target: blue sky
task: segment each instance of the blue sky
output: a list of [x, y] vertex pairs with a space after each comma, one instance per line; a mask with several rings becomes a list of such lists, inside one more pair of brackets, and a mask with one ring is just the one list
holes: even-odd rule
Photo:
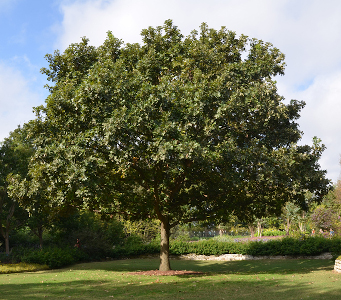
[[22, 124], [27, 121], [33, 118], [32, 107], [43, 104], [45, 99], [48, 94], [44, 86], [46, 83], [45, 76], [40, 73], [40, 68], [47, 65], [44, 55], [53, 52], [55, 48], [55, 42], [58, 35], [58, 24], [60, 24], [63, 18], [58, 2], [51, 1], [27, 0], [0, 0], [0, 32], [1, 36], [0, 51], [0, 141], [9, 134], [9, 132], [16, 128], [18, 124]]
[[286, 75], [277, 79], [279, 92], [286, 100], [295, 99], [306, 101], [307, 105], [304, 109], [298, 122], [304, 134], [301, 143], [310, 144], [314, 135], [322, 139], [327, 148], [321, 160], [321, 167], [328, 170], [328, 177], [336, 182], [340, 174], [341, 136], [339, 132], [341, 127], [341, 2], [336, 0], [203, 0], [23, 0], [0, 0], [0, 141], [19, 125], [33, 118], [32, 107], [43, 104], [48, 94], [44, 86], [46, 82], [44, 75], [40, 74], [39, 69], [47, 66], [44, 55], [58, 49], [62, 51], [71, 43], [79, 42], [82, 36], [88, 36], [91, 44], [98, 46], [102, 43], [109, 29], [115, 36], [127, 42], [140, 42], [140, 30], [147, 27], [162, 25], [165, 19], [172, 19], [185, 35], [194, 29], [198, 29], [202, 22], [207, 22], [209, 26], [218, 29], [222, 26], [234, 31], [272, 43], [286, 55]]

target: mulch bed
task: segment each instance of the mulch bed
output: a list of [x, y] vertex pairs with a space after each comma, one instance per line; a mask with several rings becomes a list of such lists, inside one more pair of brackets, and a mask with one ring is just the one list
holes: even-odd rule
[[133, 275], [138, 275], [157, 276], [163, 276], [180, 275], [199, 275], [206, 274], [203, 272], [192, 271], [180, 270], [160, 271], [158, 270], [150, 270], [148, 271], [131, 272], [128, 274]]

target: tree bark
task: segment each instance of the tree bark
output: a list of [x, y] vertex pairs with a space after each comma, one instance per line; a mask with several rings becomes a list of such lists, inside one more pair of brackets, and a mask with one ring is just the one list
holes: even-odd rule
[[290, 225], [290, 220], [291, 219], [287, 218], [286, 231], [286, 235], [289, 235], [289, 232], [291, 224]]
[[169, 258], [169, 237], [170, 233], [169, 222], [167, 218], [164, 218], [161, 222], [161, 242], [160, 259], [160, 263], [159, 270], [162, 271], [167, 271], [171, 270]]
[[[13, 202], [9, 210], [9, 212], [7, 216], [5, 226], [2, 226], [2, 224], [0, 224], [0, 231], [5, 240], [5, 249], [7, 256], [9, 253], [9, 237], [10, 227], [11, 221], [10, 221], [14, 213], [15, 209], [15, 202]], [[4, 229], [5, 227], [5, 231]]]
[[7, 226], [5, 228], [5, 232], [3, 227], [0, 227], [0, 230], [3, 237], [5, 241], [5, 249], [7, 256], [9, 253], [9, 233], [8, 224], [6, 224]]
[[10, 223], [8, 218], [6, 221], [5, 228], [1, 226], [0, 225], [1, 229], [2, 230], [0, 230], [3, 237], [5, 241], [5, 250], [7, 255], [8, 255], [10, 251], [9, 246], [9, 239]]
[[251, 238], [253, 238], [255, 233], [255, 227], [253, 225], [249, 225], [250, 234]]
[[260, 220], [258, 220], [257, 223], [257, 229], [258, 237], [262, 237], [262, 225]]
[[9, 235], [6, 231], [5, 240], [5, 247], [6, 255], [9, 255], [10, 250], [9, 247]]

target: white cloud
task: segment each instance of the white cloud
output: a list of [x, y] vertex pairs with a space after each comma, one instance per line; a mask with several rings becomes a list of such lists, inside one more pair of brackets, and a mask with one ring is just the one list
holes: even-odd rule
[[[278, 6], [275, 1], [267, 0], [260, 1], [261, 5], [257, 2], [252, 0], [242, 1], [196, 1], [192, 0], [184, 1], [177, 0], [167, 1], [147, 0], [143, 1], [131, 0], [118, 0], [112, 1], [95, 0], [91, 1], [83, 1], [65, 2], [61, 7], [64, 17], [62, 26], [63, 33], [58, 44], [61, 49], [65, 49], [69, 44], [78, 41], [80, 37], [87, 36], [95, 46], [102, 43], [108, 30], [112, 30], [115, 36], [122, 39], [126, 42], [141, 42], [140, 33], [142, 29], [151, 26], [155, 26], [162, 25], [166, 19], [174, 19], [175, 25], [179, 26], [183, 33], [188, 34], [194, 29], [198, 29], [202, 22], [207, 22], [210, 27], [220, 28], [222, 26], [226, 26], [232, 30], [242, 30], [246, 27], [245, 25], [254, 22], [261, 27], [268, 27], [268, 23], [275, 22], [276, 18], [276, 14], [271, 14]], [[254, 11], [258, 11], [256, 15]]]
[[341, 71], [325, 76], [320, 76], [316, 77], [313, 84], [306, 90], [297, 94], [297, 97], [305, 100], [307, 104], [302, 112], [300, 122], [304, 134], [302, 142], [306, 144], [310, 144], [313, 136], [316, 136], [322, 139], [322, 141], [327, 147], [321, 160], [321, 166], [328, 169], [328, 174], [335, 182], [340, 174], [340, 167], [339, 163], [341, 151], [340, 135], [341, 121], [341, 103], [340, 99], [341, 91]]
[[6, 137], [8, 137], [10, 131], [15, 130], [20, 123], [20, 125], [34, 118], [34, 114], [32, 112], [32, 105], [39, 103], [40, 97], [31, 90], [29, 82], [20, 72], [9, 66], [0, 63], [0, 135], [0, 142]]
[[[112, 30], [115, 36], [127, 42], [141, 42], [140, 31], [145, 27], [162, 25], [165, 19], [173, 19], [175, 24], [181, 29], [184, 34], [189, 34], [191, 30], [198, 29], [201, 22], [207, 22], [210, 27], [217, 28], [224, 26], [231, 30], [271, 42], [287, 55], [287, 82], [298, 87], [310, 80], [320, 71], [329, 71], [335, 69], [335, 61], [340, 61], [339, 55], [341, 46], [339, 38], [341, 31], [341, 2], [337, 0], [331, 0], [324, 2], [316, 0], [298, 2], [291, 0], [261, 0], [257, 1], [251, 0], [214, 0], [210, 1], [198, 0], [173, 0], [167, 1], [147, 0], [143, 1], [133, 0], [117, 0], [113, 1], [97, 0], [87, 1], [68, 1], [60, 6], [64, 16], [61, 29], [62, 33], [56, 46], [63, 50], [70, 44], [80, 41], [80, 37], [87, 36], [92, 44], [97, 46], [102, 44], [108, 30]], [[324, 55], [327, 51], [329, 55]]]

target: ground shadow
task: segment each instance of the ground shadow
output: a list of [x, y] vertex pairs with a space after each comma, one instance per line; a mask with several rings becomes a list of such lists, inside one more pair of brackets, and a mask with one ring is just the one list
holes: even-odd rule
[[[220, 274], [257, 274], [265, 273], [272, 274], [301, 274], [308, 273], [314, 270], [333, 270], [334, 264], [334, 260], [301, 259], [266, 260], [228, 261], [205, 261], [183, 260], [176, 259], [171, 261], [171, 266], [173, 270], [183, 270], [200, 272], [205, 273], [200, 276], [209, 275], [213, 273]], [[92, 270], [97, 269], [118, 272], [132, 272], [154, 270], [158, 269], [159, 264], [159, 260], [155, 258], [147, 258], [143, 259], [131, 259], [111, 261], [106, 262], [88, 263], [80, 264], [73, 266], [73, 268], [83, 270]], [[178, 275], [182, 277], [187, 275]]]

